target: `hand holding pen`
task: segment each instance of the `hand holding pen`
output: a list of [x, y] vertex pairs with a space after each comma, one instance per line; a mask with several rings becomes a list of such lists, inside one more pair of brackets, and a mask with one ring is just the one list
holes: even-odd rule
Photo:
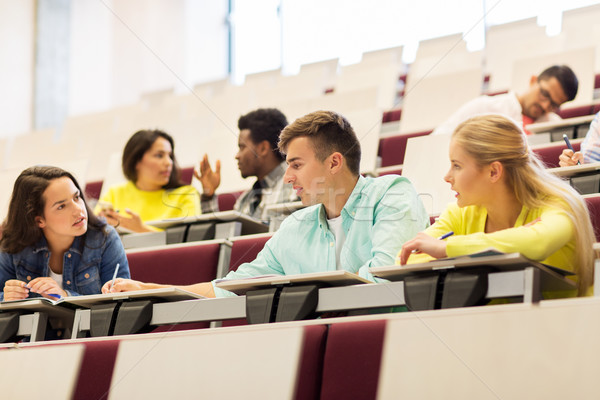
[[401, 265], [405, 265], [408, 259], [413, 252], [414, 251], [427, 254], [435, 258], [443, 258], [447, 256], [446, 249], [446, 241], [444, 240], [455, 233], [451, 231], [438, 238], [434, 238], [424, 233], [420, 233], [414, 238], [403, 245], [400, 253], [399, 260]]
[[577, 165], [581, 164], [583, 160], [583, 155], [579, 152], [575, 152], [571, 144], [569, 139], [566, 134], [563, 134], [563, 138], [568, 148], [568, 149], [563, 150], [562, 154], [559, 157], [559, 165], [562, 167]]

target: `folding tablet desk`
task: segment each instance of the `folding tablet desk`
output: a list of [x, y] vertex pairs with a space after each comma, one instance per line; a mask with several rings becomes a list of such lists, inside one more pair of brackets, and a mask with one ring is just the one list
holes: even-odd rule
[[570, 185], [576, 189], [579, 193], [583, 195], [587, 194], [600, 193], [600, 162], [595, 162], [572, 166], [547, 169], [548, 171], [560, 177], [569, 181]]
[[[542, 291], [563, 290], [571, 290], [575, 288], [574, 283], [557, 272], [538, 263], [532, 262], [517, 254], [501, 254], [503, 255], [473, 260], [463, 260], [454, 263], [448, 262], [441, 268], [450, 269], [468, 269], [482, 263], [493, 264], [496, 271], [488, 273], [488, 286], [485, 295], [485, 299], [510, 298], [522, 298], [524, 303], [537, 303], [542, 297]], [[318, 300], [315, 310], [317, 314], [328, 312], [362, 310], [406, 305], [404, 285], [403, 281], [373, 284], [363, 284], [335, 287], [323, 287], [318, 290]], [[246, 318], [246, 295], [232, 297], [168, 302], [153, 304], [152, 316], [149, 324], [153, 326], [184, 323]], [[90, 330], [90, 310], [78, 310], [73, 331], [73, 338], [82, 337]], [[379, 275], [385, 275], [392, 279], [402, 278], [405, 271], [405, 267], [392, 266], [372, 268], [372, 272]], [[443, 263], [432, 262], [429, 271]]]

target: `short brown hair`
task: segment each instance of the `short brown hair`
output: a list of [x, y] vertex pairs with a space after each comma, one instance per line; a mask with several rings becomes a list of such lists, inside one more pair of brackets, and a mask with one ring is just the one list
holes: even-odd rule
[[336, 112], [330, 111], [316, 111], [297, 119], [291, 124], [284, 128], [280, 134], [278, 146], [282, 154], [286, 154], [289, 143], [294, 139], [300, 137], [310, 137], [316, 156], [321, 162], [334, 152], [340, 152], [344, 157], [349, 170], [355, 175], [359, 174], [360, 167], [361, 151], [360, 143], [352, 127], [346, 118]]
[[127, 179], [135, 183], [138, 179], [136, 167], [138, 163], [142, 159], [144, 155], [152, 146], [157, 139], [161, 137], [168, 141], [171, 145], [173, 166], [169, 180], [167, 184], [163, 186], [163, 189], [172, 189], [177, 188], [183, 185], [180, 180], [181, 172], [175, 157], [175, 150], [174, 141], [172, 137], [166, 133], [160, 130], [140, 130], [132, 135], [126, 144], [123, 152], [122, 161], [122, 169], [124, 174]]
[[68, 177], [79, 191], [85, 205], [88, 216], [88, 228], [104, 231], [106, 223], [95, 216], [89, 207], [79, 184], [72, 174], [58, 167], [46, 166], [36, 166], [24, 170], [15, 181], [7, 216], [2, 225], [2, 237], [0, 241], [0, 250], [10, 254], [15, 254], [30, 246], [34, 245], [43, 235], [42, 230], [38, 225], [35, 218], [44, 215], [45, 200], [43, 194], [52, 180], [64, 177]]

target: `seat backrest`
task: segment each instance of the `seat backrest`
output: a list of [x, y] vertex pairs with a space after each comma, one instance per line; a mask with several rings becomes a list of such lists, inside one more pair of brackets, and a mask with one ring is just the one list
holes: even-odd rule
[[[566, 144], [563, 142], [557, 142], [548, 146], [540, 147], [532, 149], [533, 151], [541, 160], [546, 166], [548, 168], [554, 168], [559, 166], [559, 157], [563, 150], [567, 148]], [[572, 141], [572, 146], [575, 151], [580, 151], [581, 141]]]
[[84, 341], [85, 351], [81, 364], [79, 375], [73, 397], [74, 400], [81, 399], [81, 400], [90, 399], [104, 400], [108, 398], [108, 395], [111, 384], [114, 366], [120, 340], [103, 340], [99, 341]]
[[304, 333], [301, 357], [298, 374], [298, 382], [296, 386], [295, 400], [307, 400], [318, 399], [321, 390], [323, 362], [325, 352], [327, 333], [327, 327], [324, 323], [323, 325], [308, 325], [304, 327]]
[[101, 192], [103, 184], [102, 180], [99, 181], [87, 182], [84, 189], [86, 198], [88, 200], [93, 199], [98, 200], [100, 197]]
[[558, 111], [557, 113], [561, 118], [565, 119], [589, 115], [593, 114], [594, 106], [593, 104], [589, 105], [585, 105], [576, 107], [565, 108]]
[[375, 399], [378, 383], [386, 322], [385, 320], [372, 320], [332, 324], [329, 328], [323, 366], [323, 376], [321, 394], [321, 400], [348, 399]]
[[591, 221], [594, 228], [595, 235], [597, 243], [600, 242], [600, 194], [594, 195], [585, 197], [586, 202], [589, 212]]
[[194, 167], [188, 167], [186, 168], [182, 168], [181, 171], [181, 180], [184, 184], [189, 185], [191, 185], [193, 176]]
[[127, 254], [132, 278], [139, 281], [176, 285], [184, 285], [210, 281], [216, 278], [217, 268], [219, 257], [220, 243], [212, 241], [207, 243], [200, 243], [192, 245], [167, 247], [154, 250], [131, 252]]
[[259, 235], [261, 236], [240, 237], [232, 241], [232, 245], [229, 271], [235, 271], [242, 263], [253, 261], [257, 255], [263, 248], [265, 244], [271, 237], [271, 235]]
[[237, 200], [244, 191], [235, 191], [237, 192], [226, 193], [222, 193], [217, 196], [218, 205], [220, 211], [226, 211], [233, 210], [235, 204]]
[[378, 153], [381, 158], [381, 166], [384, 167], [403, 164], [404, 160], [407, 141], [409, 138], [427, 135], [431, 133], [431, 129], [427, 131], [401, 134], [380, 139], [379, 144], [379, 151]]

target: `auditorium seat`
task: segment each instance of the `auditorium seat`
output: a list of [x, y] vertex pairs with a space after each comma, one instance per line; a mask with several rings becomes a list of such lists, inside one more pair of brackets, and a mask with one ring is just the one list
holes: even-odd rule
[[392, 175], [392, 174], [397, 175], [402, 175], [402, 165], [394, 165], [394, 166], [379, 168], [377, 171], [377, 176]]
[[354, 399], [375, 399], [378, 383], [383, 344], [386, 326], [386, 320], [371, 320], [367, 321], [345, 322], [330, 325], [327, 340], [323, 365], [323, 377], [321, 395], [321, 400]]
[[235, 191], [237, 192], [226, 193], [222, 193], [217, 195], [218, 206], [220, 211], [226, 211], [233, 210], [235, 204], [237, 200], [244, 191]]
[[184, 184], [189, 185], [191, 184], [193, 176], [194, 167], [188, 167], [186, 168], [182, 168], [181, 171], [181, 180]]
[[295, 400], [307, 400], [318, 399], [321, 387], [323, 364], [327, 335], [327, 325], [309, 325], [304, 327], [304, 334], [302, 350], [298, 375], [298, 382], [296, 386]]
[[406, 143], [409, 138], [427, 135], [431, 133], [431, 130], [426, 131], [402, 134], [386, 137], [379, 140], [379, 149], [378, 154], [381, 158], [381, 167], [385, 167], [395, 165], [399, 165], [403, 164], [406, 147]]
[[401, 119], [402, 109], [400, 108], [396, 108], [398, 109], [392, 109], [384, 112], [383, 114], [382, 123], [394, 122], [402, 120]]
[[565, 119], [583, 116], [590, 115], [594, 113], [594, 105], [592, 104], [590, 105], [586, 105], [575, 107], [561, 109], [557, 113], [561, 118]]
[[242, 263], [253, 261], [261, 250], [262, 250], [266, 242], [272, 237], [272, 233], [249, 235], [230, 239], [232, 243], [231, 255], [229, 267], [229, 271], [235, 271]]
[[[221, 240], [212, 240], [192, 244], [172, 245], [153, 250], [137, 250], [127, 252], [131, 275], [132, 279], [147, 282], [174, 285], [186, 285], [210, 281], [216, 278], [221, 244]], [[168, 325], [157, 327], [153, 332], [194, 329], [199, 329], [208, 327], [210, 323], [201, 322], [197, 323], [181, 324], [172, 326]]]
[[[547, 145], [537, 147], [532, 149], [533, 151], [548, 168], [552, 168], [559, 167], [559, 157], [563, 150], [567, 148], [565, 142], [555, 142]], [[581, 145], [582, 139], [578, 140], [572, 140], [571, 142], [573, 147], [575, 151], [579, 151]]]
[[88, 201], [93, 199], [98, 200], [100, 197], [101, 192], [103, 184], [103, 180], [98, 180], [100, 181], [96, 181], [88, 182], [86, 183], [84, 191], [86, 199]]
[[[271, 237], [272, 233], [265, 234], [249, 235], [231, 239], [232, 244], [230, 262], [229, 267], [229, 271], [235, 271], [242, 263], [253, 261], [259, 252], [263, 249], [264, 245]], [[246, 325], [247, 323], [246, 319], [234, 319], [232, 320], [221, 321], [222, 327]]]
[[79, 375], [73, 397], [74, 400], [80, 399], [85, 400], [90, 399], [103, 400], [108, 398], [109, 391], [111, 384], [113, 370], [120, 340], [101, 340], [99, 341], [82, 341], [85, 347], [85, 352], [81, 364]]
[[597, 242], [600, 242], [600, 194], [593, 195], [588, 195], [584, 196], [587, 205], [594, 230]]
[[140, 281], [176, 285], [184, 285], [208, 281], [215, 279], [219, 257], [220, 246], [222, 241], [216, 240], [197, 242], [193, 244], [175, 245], [166, 246], [156, 249], [145, 249], [128, 251], [127, 254], [132, 278]]

